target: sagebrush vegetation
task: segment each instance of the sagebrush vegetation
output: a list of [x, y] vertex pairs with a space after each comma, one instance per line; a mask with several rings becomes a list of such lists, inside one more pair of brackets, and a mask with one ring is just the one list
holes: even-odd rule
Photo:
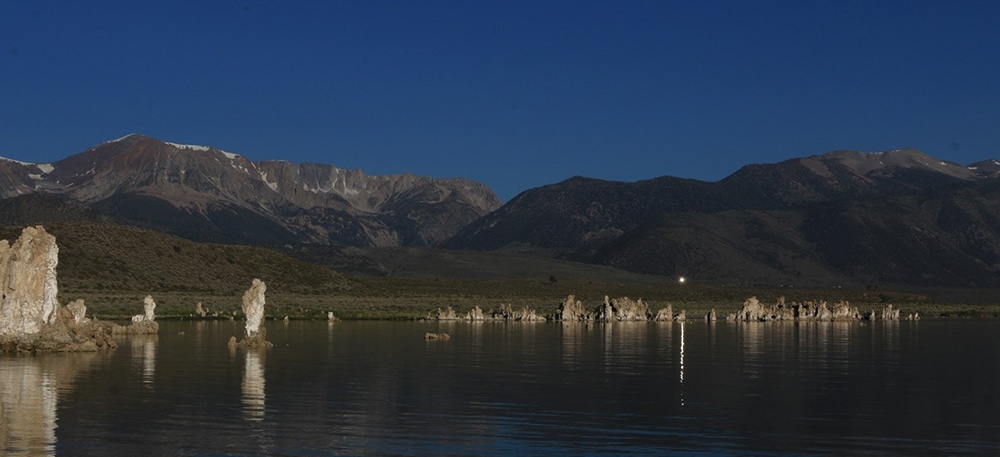
[[[587, 264], [574, 271], [567, 263], [559, 264], [559, 276], [539, 273], [537, 278], [502, 273], [509, 267], [509, 257], [497, 278], [475, 278], [434, 277], [433, 271], [423, 271], [417, 276], [347, 277], [327, 267], [305, 262], [267, 248], [199, 243], [145, 229], [102, 222], [71, 222], [46, 225], [46, 230], [55, 235], [60, 249], [58, 271], [60, 302], [85, 298], [89, 314], [109, 319], [124, 318], [142, 311], [142, 298], [149, 293], [158, 302], [157, 314], [165, 318], [194, 318], [195, 303], [201, 302], [212, 318], [238, 318], [242, 295], [254, 277], [267, 282], [267, 317], [325, 319], [328, 311], [343, 319], [420, 319], [437, 308], [453, 307], [460, 315], [477, 306], [488, 312], [502, 304], [531, 307], [542, 315], [553, 314], [565, 297], [572, 293], [590, 309], [602, 303], [604, 296], [642, 298], [654, 311], [671, 303], [676, 312], [685, 309], [690, 319], [698, 319], [714, 307], [721, 316], [738, 309], [746, 297], [755, 296], [767, 304], [783, 296], [789, 301], [820, 300], [847, 300], [863, 309], [879, 308], [891, 302], [905, 313], [917, 311], [926, 316], [997, 316], [998, 308], [989, 301], [994, 291], [977, 291], [971, 305], [952, 304], [930, 295], [866, 289], [784, 289], [720, 286], [692, 283], [681, 284], [671, 278], [637, 277], [632, 279], [627, 275], [603, 276], [604, 272]], [[0, 229], [0, 239], [14, 240], [20, 233], [21, 227], [4, 227]], [[529, 271], [541, 271], [545, 263], [532, 265]], [[477, 253], [477, 260], [488, 261], [489, 254]]]

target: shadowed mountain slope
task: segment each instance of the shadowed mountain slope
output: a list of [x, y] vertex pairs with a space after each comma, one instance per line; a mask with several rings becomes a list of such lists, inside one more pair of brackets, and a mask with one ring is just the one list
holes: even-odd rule
[[773, 164], [749, 165], [717, 183], [665, 178], [629, 183], [573, 178], [561, 183], [526, 191], [498, 210], [462, 229], [444, 246], [455, 249], [514, 250], [609, 265], [637, 272], [662, 275], [682, 275], [716, 283], [814, 286], [892, 284], [1000, 287], [1000, 217], [1000, 197], [996, 161], [986, 161], [966, 167], [936, 159], [917, 150], [905, 149], [879, 153], [840, 151]]

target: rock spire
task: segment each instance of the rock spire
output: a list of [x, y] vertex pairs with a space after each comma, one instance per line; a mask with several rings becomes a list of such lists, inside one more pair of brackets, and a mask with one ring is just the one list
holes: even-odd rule
[[41, 329], [42, 325], [52, 323], [58, 303], [56, 299], [57, 289], [56, 267], [58, 262], [58, 250], [55, 237], [47, 233], [42, 226], [24, 228], [19, 238], [11, 245], [5, 240], [0, 241], [0, 290], [2, 294], [0, 301], [0, 336], [7, 335], [15, 336], [37, 334]]
[[266, 284], [258, 278], [252, 280], [250, 288], [244, 293], [242, 301], [242, 308], [246, 318], [244, 339], [239, 342], [239, 346], [245, 348], [265, 348], [273, 346], [266, 339], [266, 329], [261, 324], [264, 317], [264, 312]]
[[75, 301], [65, 308], [60, 307], [56, 299], [58, 290], [56, 267], [58, 263], [58, 249], [55, 238], [39, 226], [25, 228], [12, 246], [7, 240], [0, 240], [0, 350], [25, 352], [44, 351], [94, 351], [102, 348], [117, 347], [110, 337], [111, 326], [85, 317], [86, 307], [82, 299]]

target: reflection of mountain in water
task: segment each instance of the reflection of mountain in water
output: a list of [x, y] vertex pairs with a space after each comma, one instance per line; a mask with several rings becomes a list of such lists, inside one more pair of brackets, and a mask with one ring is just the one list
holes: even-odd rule
[[78, 372], [88, 367], [97, 356], [96, 352], [20, 357], [0, 356], [0, 447], [6, 456], [24, 456], [55, 455], [58, 394], [60, 390], [66, 389]]

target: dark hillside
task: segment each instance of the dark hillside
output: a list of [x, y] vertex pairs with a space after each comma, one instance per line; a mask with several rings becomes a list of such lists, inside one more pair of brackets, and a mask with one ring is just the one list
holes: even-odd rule
[[448, 242], [443, 247], [482, 250], [487, 250], [528, 245], [557, 252], [559, 257], [576, 260], [590, 260], [601, 247], [663, 212], [710, 211], [721, 209], [727, 204], [709, 183], [693, 180], [665, 177], [633, 183], [615, 182], [579, 177], [574, 177], [560, 183], [526, 191], [504, 206], [467, 226]]
[[32, 193], [0, 200], [0, 226], [20, 226], [66, 222], [84, 220], [94, 221], [106, 218], [96, 211], [84, 204], [62, 196], [43, 193]]
[[492, 250], [511, 249], [608, 265], [636, 272], [661, 275], [686, 275], [722, 284], [833, 286], [887, 284], [929, 287], [1000, 287], [1000, 182], [992, 172], [993, 160], [968, 167], [940, 160], [910, 148], [877, 153], [839, 151], [771, 164], [749, 165], [715, 184], [667, 177], [628, 184], [579, 178], [527, 191], [504, 206], [460, 231], [446, 246], [458, 249]]
[[[242, 293], [253, 278], [260, 278], [267, 283], [270, 291], [290, 293], [330, 293], [352, 287], [349, 281], [331, 269], [303, 262], [265, 248], [198, 243], [148, 230], [109, 223], [71, 222], [46, 225], [46, 230], [55, 236], [59, 247], [59, 262], [57, 269], [60, 290], [93, 291], [139, 291], [145, 293], [161, 291], [230, 295]], [[20, 233], [21, 227], [5, 227], [0, 230], [0, 239], [14, 240]]]

